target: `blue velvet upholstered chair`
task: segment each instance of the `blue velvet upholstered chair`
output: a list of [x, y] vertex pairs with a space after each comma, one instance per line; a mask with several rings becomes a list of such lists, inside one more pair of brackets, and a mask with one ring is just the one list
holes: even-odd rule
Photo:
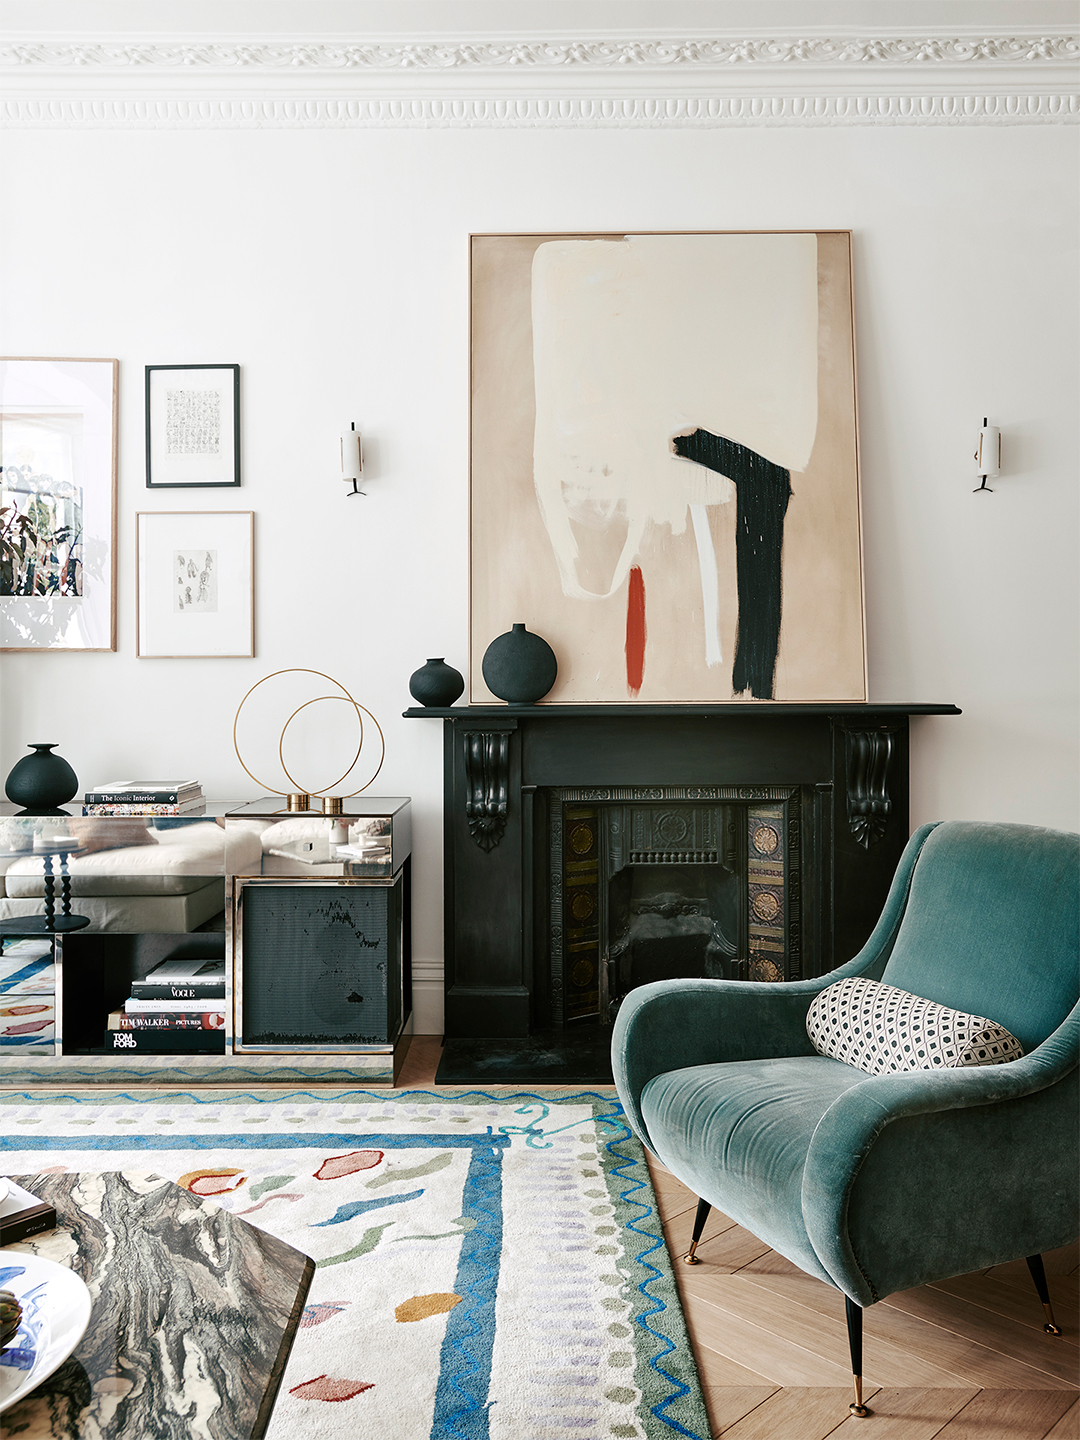
[[[901, 1290], [1026, 1256], [1052, 1333], [1056, 1335], [1040, 1252], [1072, 1242], [1078, 1232], [1078, 1041], [1078, 892], [1080, 888], [1080, 836], [1020, 825], [948, 822], [919, 828], [903, 854], [882, 916], [863, 950], [845, 966], [817, 979], [778, 984], [682, 978], [632, 990], [618, 1013], [613, 1034], [613, 1068], [620, 1097], [636, 1134], [700, 1198], [689, 1263], [712, 1204], [804, 1270], [845, 1293], [855, 1392], [852, 1413], [865, 1414], [861, 1391], [862, 1309]], [[1023, 1044], [1023, 1057], [1004, 1064], [872, 1074], [816, 1052], [805, 1030], [808, 1008], [826, 985], [855, 976], [879, 980], [925, 999], [998, 1022]]]

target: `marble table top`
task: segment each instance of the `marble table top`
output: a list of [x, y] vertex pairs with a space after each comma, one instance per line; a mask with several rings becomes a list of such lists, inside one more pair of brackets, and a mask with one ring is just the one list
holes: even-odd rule
[[290, 1246], [158, 1175], [128, 1171], [10, 1177], [57, 1209], [58, 1228], [1, 1250], [0, 1256], [26, 1251], [74, 1268], [88, 1286], [94, 1304], [88, 1329], [71, 1358], [49, 1379], [3, 1415], [3, 1433], [24, 1440], [253, 1440], [264, 1435], [314, 1272], [313, 1261]]

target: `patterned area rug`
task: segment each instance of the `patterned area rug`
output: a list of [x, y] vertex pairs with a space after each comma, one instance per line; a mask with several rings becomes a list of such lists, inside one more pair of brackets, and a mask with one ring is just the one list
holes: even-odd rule
[[0, 1171], [8, 1175], [51, 1171], [153, 1170], [264, 1228], [315, 1259], [317, 1269], [269, 1430], [271, 1440], [598, 1440], [683, 1436], [708, 1440], [709, 1429], [644, 1157], [611, 1091], [536, 1094], [348, 1091], [328, 1096], [294, 1093], [11, 1095], [0, 1098]]

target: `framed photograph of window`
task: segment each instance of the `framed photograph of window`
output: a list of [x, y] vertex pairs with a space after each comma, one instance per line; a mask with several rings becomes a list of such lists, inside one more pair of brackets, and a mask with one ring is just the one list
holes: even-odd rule
[[114, 359], [0, 357], [0, 650], [116, 650], [116, 565], [115, 556], [118, 362]]
[[146, 484], [148, 488], [211, 487], [240, 486], [239, 364], [215, 365], [146, 366]]
[[137, 514], [137, 607], [136, 652], [139, 658], [254, 657], [253, 512], [210, 512], [141, 512]]

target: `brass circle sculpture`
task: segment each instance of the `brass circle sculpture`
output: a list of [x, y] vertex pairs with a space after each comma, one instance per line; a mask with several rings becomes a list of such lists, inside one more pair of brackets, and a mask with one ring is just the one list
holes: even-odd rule
[[[238, 706], [233, 723], [233, 745], [239, 763], [252, 780], [268, 793], [288, 796], [290, 809], [308, 808], [306, 802], [314, 795], [322, 800], [325, 808], [328, 801], [352, 798], [368, 788], [380, 772], [385, 759], [385, 738], [378, 722], [369, 710], [358, 703], [342, 683], [322, 672], [306, 667], [293, 667], [274, 672], [258, 681], [248, 690]], [[278, 748], [279, 762], [286, 777], [296, 788], [292, 793], [269, 785], [254, 774], [245, 762], [239, 748], [237, 733], [241, 712], [254, 691], [269, 681], [283, 675], [300, 673], [315, 675], [335, 686], [341, 693], [316, 697], [301, 704], [289, 715], [280, 732]], [[343, 773], [322, 790], [307, 790], [300, 786], [285, 764], [283, 747], [287, 730], [298, 714], [308, 706], [325, 701], [342, 701], [352, 706], [356, 713], [359, 726], [359, 740], [351, 761]], [[364, 716], [370, 721], [378, 735], [380, 747], [380, 757], [374, 772], [364, 785], [342, 797], [330, 796], [329, 792], [348, 777], [360, 759], [364, 743]]]

